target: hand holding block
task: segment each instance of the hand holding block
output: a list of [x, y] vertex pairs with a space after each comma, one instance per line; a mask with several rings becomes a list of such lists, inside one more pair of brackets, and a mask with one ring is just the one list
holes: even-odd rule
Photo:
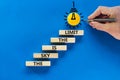
[[51, 66], [51, 62], [49, 61], [26, 61], [26, 66], [30, 67], [34, 67], [45, 66]]
[[34, 53], [33, 56], [35, 58], [58, 58], [58, 53]]
[[43, 45], [42, 48], [43, 51], [66, 51], [67, 49], [67, 45]]
[[71, 38], [63, 37], [59, 37], [57, 38], [51, 38], [51, 43], [75, 43], [75, 38]]
[[59, 35], [62, 36], [79, 36], [84, 35], [84, 30], [59, 30]]

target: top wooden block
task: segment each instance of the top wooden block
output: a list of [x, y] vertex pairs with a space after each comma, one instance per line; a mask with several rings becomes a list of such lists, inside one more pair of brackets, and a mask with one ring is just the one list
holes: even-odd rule
[[71, 36], [79, 36], [84, 35], [84, 30], [59, 30], [59, 35], [64, 36], [68, 36], [66, 35]]

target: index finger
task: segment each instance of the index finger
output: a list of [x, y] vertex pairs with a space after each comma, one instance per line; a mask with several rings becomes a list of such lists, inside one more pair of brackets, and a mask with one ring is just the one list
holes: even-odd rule
[[93, 19], [101, 14], [105, 15], [109, 15], [110, 14], [110, 10], [109, 7], [101, 6], [100, 6], [87, 18], [89, 19]]

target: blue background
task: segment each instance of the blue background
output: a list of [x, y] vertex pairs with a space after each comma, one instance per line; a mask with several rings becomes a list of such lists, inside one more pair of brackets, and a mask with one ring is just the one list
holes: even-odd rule
[[[85, 35], [82, 37], [78, 37], [77, 40], [76, 44], [70, 45], [69, 44], [68, 51], [66, 52], [60, 52], [60, 58], [56, 60], [51, 60], [52, 62], [52, 66], [50, 67], [32, 68], [27, 68], [25, 65], [25, 61], [28, 60], [35, 60], [32, 58], [33, 52], [42, 52], [41, 47], [44, 44], [50, 44], [50, 37], [58, 37], [58, 31], [61, 29], [69, 29], [65, 26], [64, 21], [64, 16], [65, 12], [69, 12], [69, 11], [72, 6], [72, 0], [0, 0], [0, 80], [120, 80], [120, 41], [116, 40], [106, 33], [92, 29], [87, 23], [83, 23], [81, 24], [83, 25], [78, 28], [85, 30]], [[120, 5], [120, 0], [75, 0], [78, 11], [81, 12], [85, 20], [99, 5], [110, 6]]]

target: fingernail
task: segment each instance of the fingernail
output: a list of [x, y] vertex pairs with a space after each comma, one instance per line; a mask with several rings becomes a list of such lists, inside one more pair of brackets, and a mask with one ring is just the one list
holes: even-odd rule
[[92, 26], [93, 26], [93, 23], [92, 22], [88, 23]]
[[92, 19], [91, 16], [92, 15], [88, 16], [88, 19]]
[[88, 19], [90, 19], [90, 16], [88, 16]]

